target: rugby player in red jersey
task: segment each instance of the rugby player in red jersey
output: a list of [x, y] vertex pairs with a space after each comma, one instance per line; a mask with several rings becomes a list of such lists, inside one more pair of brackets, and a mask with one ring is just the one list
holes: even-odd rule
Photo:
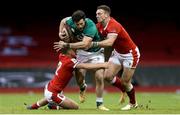
[[[105, 71], [104, 78], [109, 82], [120, 89], [124, 92], [122, 96], [121, 101], [125, 100], [124, 99], [125, 92], [126, 92], [130, 100], [129, 104], [122, 108], [120, 109], [123, 110], [129, 110], [138, 106], [135, 96], [135, 90], [131, 82], [134, 73], [137, 65], [139, 61], [140, 55], [139, 49], [138, 48], [122, 25], [118, 22], [112, 17], [110, 16], [111, 12], [111, 8], [106, 5], [101, 5], [97, 7], [96, 16], [98, 22], [97, 25], [98, 30], [101, 36], [105, 38], [105, 40], [98, 42], [94, 42], [92, 43], [92, 47], [105, 47], [112, 46], [113, 49], [111, 57], [109, 58], [108, 65], [109, 66]], [[117, 77], [117, 75], [119, 71], [123, 71], [122, 72], [121, 76]]]
[[44, 95], [45, 97], [33, 104], [29, 106], [27, 106], [27, 109], [37, 109], [48, 104], [48, 107], [51, 109], [57, 109], [61, 108], [66, 109], [78, 109], [79, 107], [77, 103], [71, 99], [67, 97], [66, 98], [63, 94], [64, 87], [65, 88], [72, 77], [73, 76], [73, 72], [75, 68], [90, 69], [95, 69], [99, 68], [104, 69], [102, 68], [107, 68], [107, 63], [99, 63], [95, 64], [89, 63], [78, 63], [78, 61], [74, 58], [76, 58], [76, 54], [75, 54], [74, 50], [73, 50], [69, 48], [63, 48], [62, 50], [61, 48], [61, 53], [59, 55], [59, 63], [54, 76], [50, 82], [46, 85], [44, 91]]

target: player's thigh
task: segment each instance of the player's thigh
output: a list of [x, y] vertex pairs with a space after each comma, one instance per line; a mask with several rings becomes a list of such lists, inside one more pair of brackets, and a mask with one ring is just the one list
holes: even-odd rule
[[67, 97], [66, 97], [64, 101], [60, 104], [61, 107], [65, 109], [79, 109], [79, 107], [77, 103], [71, 99]]
[[84, 77], [86, 73], [86, 70], [84, 69], [76, 69], [75, 72], [76, 76], [83, 76]]
[[108, 62], [108, 67], [109, 68], [105, 69], [104, 76], [104, 78], [108, 80], [112, 80], [114, 77], [115, 76], [116, 76], [118, 72], [122, 69], [122, 66], [119, 64], [115, 64], [111, 62]]

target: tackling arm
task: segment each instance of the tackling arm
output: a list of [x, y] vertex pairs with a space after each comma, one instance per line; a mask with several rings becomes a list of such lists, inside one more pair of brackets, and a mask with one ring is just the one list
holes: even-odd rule
[[112, 46], [114, 43], [117, 37], [117, 34], [111, 33], [113, 34], [108, 34], [107, 37], [108, 38], [99, 42], [94, 42], [92, 43], [92, 47], [98, 47], [96, 46], [105, 47]]
[[87, 36], [84, 36], [83, 40], [80, 42], [73, 43], [69, 43], [69, 47], [75, 49], [88, 49], [90, 46], [92, 42], [92, 38]]
[[59, 37], [62, 39], [66, 38], [68, 36], [67, 33], [68, 35], [66, 28], [65, 29], [66, 21], [67, 19], [71, 17], [67, 17], [63, 19], [62, 19], [59, 26]]
[[108, 68], [108, 62], [104, 62], [106, 63], [99, 63], [95, 64], [89, 63], [81, 63], [76, 65], [76, 68], [83, 69], [98, 69], [103, 68], [101, 69]]
[[54, 43], [54, 49], [58, 52], [60, 49], [65, 48], [80, 49], [87, 49], [91, 46], [92, 40], [92, 38], [85, 36], [84, 35], [83, 41], [74, 43], [67, 43], [63, 41], [55, 42]]

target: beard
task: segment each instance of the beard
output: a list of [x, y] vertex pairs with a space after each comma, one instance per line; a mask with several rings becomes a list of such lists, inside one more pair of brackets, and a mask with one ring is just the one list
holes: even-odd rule
[[79, 28], [79, 31], [83, 31], [83, 28]]

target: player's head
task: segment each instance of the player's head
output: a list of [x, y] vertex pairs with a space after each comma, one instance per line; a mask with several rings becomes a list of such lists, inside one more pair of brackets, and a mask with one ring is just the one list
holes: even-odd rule
[[76, 25], [78, 30], [82, 31], [84, 29], [85, 25], [85, 20], [86, 16], [84, 12], [82, 10], [79, 10], [75, 11], [72, 15], [72, 19], [73, 21]]
[[111, 10], [109, 6], [105, 5], [101, 5], [97, 7], [96, 16], [98, 22], [102, 22], [107, 19], [110, 15], [111, 14]]
[[74, 50], [70, 48], [62, 48], [60, 51], [61, 53], [69, 56], [73, 58], [77, 57], [76, 56], [76, 54]]

